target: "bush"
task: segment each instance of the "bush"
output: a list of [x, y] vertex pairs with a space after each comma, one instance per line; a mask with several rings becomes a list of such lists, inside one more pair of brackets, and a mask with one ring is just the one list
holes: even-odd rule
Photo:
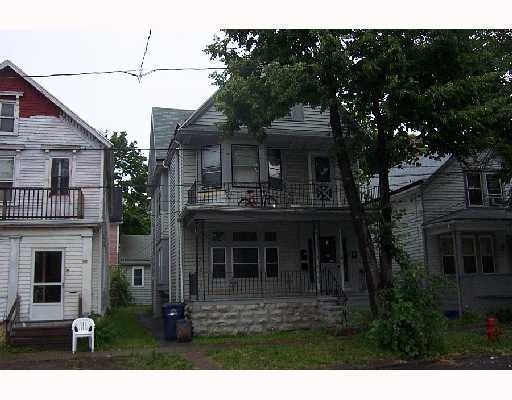
[[488, 316], [494, 316], [499, 322], [504, 323], [512, 322], [512, 308], [508, 307], [502, 307], [488, 313]]
[[401, 270], [394, 279], [392, 288], [384, 290], [379, 294], [380, 314], [370, 325], [369, 335], [383, 348], [397, 352], [408, 358], [421, 358], [436, 355], [443, 349], [443, 340], [447, 325], [447, 320], [438, 309], [438, 294], [443, 284], [442, 278], [430, 276], [422, 269], [409, 267]]
[[99, 349], [100, 349], [114, 341], [116, 337], [122, 333], [118, 329], [112, 322], [106, 313], [105, 317], [98, 314], [90, 314], [89, 317], [93, 319], [95, 323], [95, 340]]
[[126, 276], [120, 269], [112, 270], [110, 290], [110, 301], [112, 307], [123, 307], [127, 306], [131, 303], [132, 297], [129, 288], [130, 284]]

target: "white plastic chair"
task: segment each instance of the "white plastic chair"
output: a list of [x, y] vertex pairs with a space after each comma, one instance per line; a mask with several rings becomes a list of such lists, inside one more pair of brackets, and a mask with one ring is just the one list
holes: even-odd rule
[[94, 352], [94, 334], [95, 324], [93, 320], [89, 318], [78, 318], [73, 321], [72, 326], [72, 331], [73, 335], [72, 340], [72, 351], [75, 355], [77, 344], [77, 339], [86, 337], [89, 338], [89, 346], [92, 352]]

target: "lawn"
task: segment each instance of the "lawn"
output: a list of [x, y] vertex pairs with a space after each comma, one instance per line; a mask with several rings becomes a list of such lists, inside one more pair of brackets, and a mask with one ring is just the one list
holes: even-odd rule
[[118, 363], [120, 368], [125, 369], [148, 370], [178, 370], [192, 369], [193, 367], [192, 363], [185, 359], [181, 355], [174, 353], [165, 353], [154, 351], [149, 354], [139, 354], [135, 353], [128, 357], [120, 359]]

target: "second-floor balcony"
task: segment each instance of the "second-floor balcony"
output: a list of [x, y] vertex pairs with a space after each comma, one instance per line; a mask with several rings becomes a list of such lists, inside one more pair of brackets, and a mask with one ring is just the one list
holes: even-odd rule
[[[341, 182], [315, 183], [283, 183], [279, 185], [267, 183], [253, 183], [241, 184], [225, 183], [215, 187], [202, 185], [196, 182], [188, 190], [187, 206], [218, 206], [275, 209], [304, 208], [347, 208], [349, 204], [345, 196]], [[360, 195], [363, 203], [370, 203], [378, 198], [378, 187], [372, 187], [361, 190]]]
[[25, 187], [13, 187], [11, 188], [0, 188], [0, 220], [18, 220], [41, 219], [82, 219], [84, 215], [84, 197], [81, 188], [68, 188], [56, 190], [49, 188]]

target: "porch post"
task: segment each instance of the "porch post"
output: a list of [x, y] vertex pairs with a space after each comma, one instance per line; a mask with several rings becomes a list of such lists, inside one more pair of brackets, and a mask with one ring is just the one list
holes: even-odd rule
[[198, 231], [199, 225], [199, 221], [196, 221], [194, 227], [195, 248], [195, 259], [196, 279], [196, 297], [198, 301], [199, 299], [199, 248], [198, 237], [199, 233]]
[[455, 264], [456, 280], [458, 303], [458, 309], [459, 317], [463, 316], [462, 315], [463, 309], [463, 300], [461, 278], [461, 268], [463, 267], [462, 246], [462, 239], [460, 233], [455, 230], [452, 233], [455, 246]]
[[341, 228], [338, 228], [338, 255], [339, 253], [338, 260], [338, 264], [341, 276], [341, 285], [343, 292], [345, 289], [345, 281], [344, 264], [344, 260], [346, 256], [343, 251], [343, 239], [342, 232]]
[[17, 294], [18, 276], [18, 263], [20, 247], [21, 236], [10, 236], [10, 255], [9, 259], [8, 282], [7, 311], [8, 312], [14, 303], [16, 299]]
[[82, 234], [82, 278], [82, 282], [81, 301], [82, 313], [85, 315], [89, 314], [92, 310], [92, 232], [87, 234]]
[[320, 259], [319, 238], [319, 226], [318, 222], [314, 222], [313, 224], [314, 230], [314, 241], [315, 263], [315, 268], [316, 286], [317, 294], [321, 292], [320, 277]]

